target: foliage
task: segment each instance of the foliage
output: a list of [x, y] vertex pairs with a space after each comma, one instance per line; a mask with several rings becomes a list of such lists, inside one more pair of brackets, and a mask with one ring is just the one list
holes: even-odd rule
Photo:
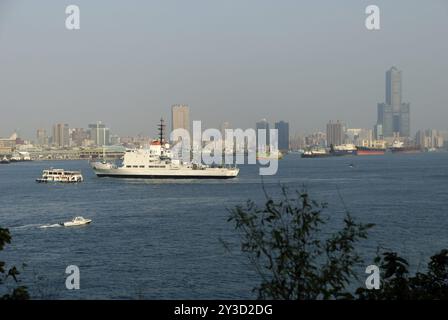
[[448, 250], [444, 249], [431, 257], [426, 269], [426, 273], [418, 272], [413, 276], [409, 276], [408, 266], [408, 262], [404, 259], [400, 257], [394, 252], [386, 252], [378, 256], [375, 260], [375, 264], [379, 266], [381, 271], [381, 285], [379, 290], [368, 290], [360, 287], [356, 292], [359, 299], [388, 300], [429, 300], [448, 299]]
[[265, 193], [267, 199], [265, 205], [259, 208], [252, 200], [231, 210], [229, 219], [241, 235], [241, 249], [249, 258], [261, 278], [261, 284], [255, 288], [260, 299], [349, 299], [372, 300], [429, 300], [448, 299], [448, 250], [444, 249], [432, 256], [424, 272], [416, 272], [413, 276], [409, 276], [409, 263], [395, 252], [379, 252], [373, 263], [380, 268], [380, 288], [376, 290], [363, 287], [356, 289], [354, 295], [347, 290], [350, 280], [357, 278], [355, 271], [357, 265], [362, 261], [354, 246], [358, 241], [367, 237], [367, 232], [374, 224], [357, 224], [347, 212], [342, 229], [330, 235], [324, 232], [322, 228], [326, 222], [321, 215], [327, 206], [312, 200], [306, 192], [296, 192], [295, 198], [290, 198], [286, 188], [282, 187], [282, 200], [275, 201]]
[[[12, 278], [16, 284], [19, 283], [18, 275], [20, 274], [19, 270], [14, 266], [10, 268], [5, 268], [6, 265], [4, 261], [0, 261], [0, 285], [4, 285], [6, 280], [9, 278]], [[0, 296], [0, 300], [24, 300], [29, 299], [29, 295], [26, 286], [18, 286], [13, 289], [11, 293], [8, 293], [2, 296]], [[5, 245], [11, 243], [11, 237], [10, 233], [8, 229], [0, 228], [0, 251], [4, 249]]]
[[354, 246], [358, 241], [367, 237], [367, 231], [374, 225], [356, 223], [350, 215], [346, 214], [343, 227], [340, 231], [327, 235], [321, 230], [325, 222], [322, 216], [322, 212], [327, 206], [312, 200], [306, 192], [296, 192], [295, 198], [290, 198], [286, 188], [282, 186], [282, 197], [281, 201], [275, 201], [266, 194], [267, 201], [264, 207], [260, 208], [252, 201], [248, 201], [244, 206], [237, 206], [230, 211], [229, 221], [234, 222], [236, 229], [241, 233], [241, 250], [246, 253], [262, 280], [261, 284], [255, 288], [260, 299], [336, 299], [352, 297], [346, 288], [352, 278], [357, 278], [353, 268], [362, 261]]

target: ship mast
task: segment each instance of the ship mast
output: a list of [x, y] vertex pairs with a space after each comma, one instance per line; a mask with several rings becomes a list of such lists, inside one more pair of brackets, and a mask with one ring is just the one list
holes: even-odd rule
[[163, 145], [164, 139], [164, 131], [166, 124], [165, 126], [164, 121], [162, 117], [160, 120], [159, 126], [158, 124], [159, 138], [160, 145]]

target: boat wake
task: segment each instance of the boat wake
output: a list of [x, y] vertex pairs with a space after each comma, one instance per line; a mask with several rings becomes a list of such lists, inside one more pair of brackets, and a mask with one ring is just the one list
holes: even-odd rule
[[46, 225], [40, 225], [39, 228], [50, 228], [61, 227], [61, 225], [59, 224], [48, 224]]
[[40, 224], [29, 224], [27, 225], [11, 227], [10, 230], [18, 230], [29, 229], [39, 227], [42, 225]]

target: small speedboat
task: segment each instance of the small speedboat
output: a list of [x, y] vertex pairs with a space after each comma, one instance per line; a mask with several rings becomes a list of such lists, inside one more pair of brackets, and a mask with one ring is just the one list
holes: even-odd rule
[[90, 219], [86, 219], [80, 216], [77, 217], [76, 216], [73, 220], [66, 222], [60, 224], [63, 226], [68, 227], [77, 226], [86, 225], [92, 222], [92, 220]]

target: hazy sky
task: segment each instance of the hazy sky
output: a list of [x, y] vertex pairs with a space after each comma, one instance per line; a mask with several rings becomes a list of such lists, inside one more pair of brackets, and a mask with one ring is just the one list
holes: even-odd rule
[[[116, 133], [122, 135], [155, 134], [155, 125], [161, 115], [169, 120], [171, 104], [184, 103], [191, 106], [191, 119], [203, 120], [210, 128], [228, 120], [234, 127], [253, 127], [255, 121], [266, 117], [271, 123], [281, 119], [289, 121], [292, 133], [323, 129], [328, 119], [343, 120], [351, 127], [372, 127], [376, 120], [376, 104], [385, 100], [385, 71], [394, 65], [403, 71], [403, 101], [411, 103], [412, 131], [422, 128], [448, 129], [448, 0], [413, 1], [347, 0], [342, 1], [254, 0], [192, 0], [124, 1], [98, 0], [44, 1], [0, 0], [0, 136], [7, 136], [17, 127], [24, 137], [33, 138], [37, 127], [51, 128], [52, 123], [64, 122], [73, 127], [86, 127], [89, 122], [102, 120]], [[76, 3], [81, 8], [81, 31], [65, 30], [65, 6]], [[381, 10], [381, 31], [369, 31], [364, 27], [366, 5], [377, 4]]]

